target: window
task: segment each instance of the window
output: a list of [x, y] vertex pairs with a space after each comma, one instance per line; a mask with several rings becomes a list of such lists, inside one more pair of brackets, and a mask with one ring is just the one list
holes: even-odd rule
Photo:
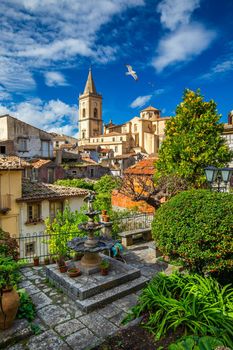
[[86, 136], [86, 132], [84, 130], [82, 133], [82, 137], [84, 140]]
[[29, 224], [31, 222], [36, 222], [40, 221], [41, 213], [41, 203], [29, 203], [27, 207], [28, 220]]
[[90, 170], [90, 177], [94, 177], [94, 169], [92, 167]]
[[59, 141], [56, 141], [56, 146], [58, 149], [59, 145]]
[[0, 154], [6, 154], [6, 146], [0, 146]]
[[54, 181], [54, 168], [48, 168], [48, 183], [53, 183]]
[[118, 148], [119, 147], [115, 146], [115, 152], [118, 152]]
[[113, 143], [115, 141], [115, 137], [113, 137], [112, 139]]
[[25, 246], [25, 255], [27, 256], [31, 256], [35, 254], [35, 242], [29, 242], [31, 243], [26, 243]]
[[82, 117], [85, 118], [86, 117], [86, 113], [85, 108], [83, 108], [82, 113]]
[[104, 142], [104, 140], [105, 139], [101, 138], [101, 142]]
[[50, 155], [50, 142], [48, 141], [41, 141], [41, 151], [42, 157], [49, 157]]
[[122, 139], [124, 138], [120, 137], [120, 141], [124, 140]]
[[59, 211], [62, 212], [63, 210], [63, 202], [59, 201], [52, 201], [54, 202], [50, 202], [50, 217], [51, 221], [53, 221]]
[[19, 151], [23, 152], [27, 151], [27, 139], [23, 138], [19, 138], [18, 141], [19, 147]]
[[98, 118], [98, 112], [97, 108], [94, 108], [94, 118]]
[[72, 174], [75, 175], [77, 175], [77, 171], [76, 170], [72, 170]]

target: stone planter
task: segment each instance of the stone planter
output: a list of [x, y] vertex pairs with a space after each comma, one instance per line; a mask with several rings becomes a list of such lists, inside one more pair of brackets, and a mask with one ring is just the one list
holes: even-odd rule
[[5, 329], [10, 328], [14, 321], [16, 316], [20, 301], [18, 293], [12, 288], [8, 288], [10, 289], [5, 289], [1, 291], [0, 298], [0, 329], [4, 330]]

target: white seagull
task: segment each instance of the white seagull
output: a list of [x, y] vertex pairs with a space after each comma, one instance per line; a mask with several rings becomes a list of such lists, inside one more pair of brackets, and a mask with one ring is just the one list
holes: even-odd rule
[[128, 70], [129, 71], [124, 74], [129, 75], [131, 75], [135, 80], [139, 80], [138, 79], [136, 72], [133, 70], [132, 66], [128, 65], [126, 65], [126, 66]]

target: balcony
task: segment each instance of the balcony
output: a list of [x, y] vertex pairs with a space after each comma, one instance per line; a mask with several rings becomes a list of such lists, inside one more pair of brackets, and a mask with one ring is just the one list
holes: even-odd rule
[[6, 194], [4, 195], [0, 195], [0, 214], [5, 214], [9, 211], [11, 210], [11, 196], [10, 194]]

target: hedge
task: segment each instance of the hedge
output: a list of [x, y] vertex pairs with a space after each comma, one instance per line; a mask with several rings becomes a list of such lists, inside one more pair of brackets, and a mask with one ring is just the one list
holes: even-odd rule
[[181, 193], [172, 198], [158, 209], [155, 215], [152, 225], [152, 233], [158, 247], [165, 255], [169, 255], [170, 259], [179, 259], [183, 261], [184, 265], [192, 271], [201, 273], [210, 274], [216, 277], [224, 277], [229, 276], [233, 271], [233, 194], [212, 192], [208, 190], [189, 190]]

